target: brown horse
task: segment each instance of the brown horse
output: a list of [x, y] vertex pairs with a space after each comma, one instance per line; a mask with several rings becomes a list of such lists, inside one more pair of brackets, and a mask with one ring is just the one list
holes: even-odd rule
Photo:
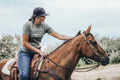
[[[107, 54], [100, 46], [97, 42], [92, 34], [90, 33], [91, 27], [87, 27], [89, 28], [84, 32], [82, 34], [80, 33], [77, 34], [77, 36], [63, 44], [55, 50], [48, 56], [44, 60], [40, 70], [47, 70], [51, 71], [62, 79], [59, 80], [71, 80], [71, 75], [75, 68], [80, 58], [83, 57], [89, 58], [97, 62], [102, 64], [104, 66], [108, 64], [109, 63], [109, 59]], [[48, 73], [40, 73], [37, 80], [55, 80], [54, 78], [48, 75]], [[1, 61], [0, 62], [0, 72], [3, 66], [8, 60], [3, 60]], [[1, 71], [0, 73], [0, 80], [4, 80], [5, 76], [4, 75]], [[55, 62], [52, 62], [53, 60]], [[48, 61], [49, 59], [49, 63]], [[51, 59], [52, 61], [50, 61]]]

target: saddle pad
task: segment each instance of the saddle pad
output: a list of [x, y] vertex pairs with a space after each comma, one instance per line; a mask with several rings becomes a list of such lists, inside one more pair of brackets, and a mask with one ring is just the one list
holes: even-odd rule
[[5, 75], [10, 75], [10, 70], [8, 70], [8, 65], [14, 60], [16, 59], [10, 59], [4, 66], [2, 69], [2, 73], [7, 74]]

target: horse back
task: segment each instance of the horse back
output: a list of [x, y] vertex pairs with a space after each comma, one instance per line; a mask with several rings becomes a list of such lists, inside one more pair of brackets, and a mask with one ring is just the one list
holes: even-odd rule
[[2, 74], [2, 69], [4, 66], [9, 60], [10, 59], [4, 59], [0, 61], [0, 80], [2, 80], [2, 79], [4, 76], [3, 72]]

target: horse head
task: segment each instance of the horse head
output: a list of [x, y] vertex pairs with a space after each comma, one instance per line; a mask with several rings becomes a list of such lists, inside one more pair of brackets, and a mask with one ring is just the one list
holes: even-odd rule
[[109, 58], [107, 54], [101, 47], [95, 39], [93, 35], [90, 33], [91, 27], [90, 25], [88, 28], [88, 29], [81, 34], [83, 39], [81, 49], [82, 57], [86, 57], [91, 59], [103, 65], [104, 66], [108, 64], [109, 62]]

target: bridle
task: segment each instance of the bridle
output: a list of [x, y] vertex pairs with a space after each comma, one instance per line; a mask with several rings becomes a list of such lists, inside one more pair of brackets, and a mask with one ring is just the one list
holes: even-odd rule
[[[82, 68], [68, 68], [60, 65], [55, 62], [47, 56], [45, 57], [47, 60], [46, 65], [47, 71], [48, 69], [48, 65], [49, 61], [50, 61], [55, 64], [55, 65], [64, 69], [71, 70], [75, 70], [77, 72], [87, 72], [92, 70], [98, 67], [99, 67], [100, 63], [99, 63], [96, 65], [90, 67]], [[87, 37], [86, 38], [85, 33], [82, 33], [83, 38], [86, 40], [94, 54], [97, 56], [98, 56], [98, 53], [96, 48], [94, 47], [93, 46], [88, 39], [90, 35]], [[86, 71], [77, 71], [82, 69], [90, 69]], [[81, 42], [83, 42], [82, 40]], [[81, 45], [82, 45], [82, 44], [81, 43]], [[86, 48], [86, 50], [87, 50], [87, 49]]]
[[[92, 45], [88, 39], [90, 35], [86, 37], [84, 33], [82, 33], [82, 35], [89, 45], [91, 49], [96, 56], [98, 56], [98, 53], [96, 48], [92, 46]], [[86, 49], [86, 51], [87, 51], [87, 50]]]
[[[98, 57], [98, 59], [100, 62], [97, 64], [101, 64], [101, 61], [102, 56], [100, 55], [99, 54], [96, 48], [92, 45], [88, 39], [90, 36], [90, 35], [87, 36], [87, 38], [83, 32], [82, 35], [87, 42], [87, 43], [90, 47], [94, 55], [92, 55]], [[86, 55], [87, 53], [87, 47], [86, 49]]]

